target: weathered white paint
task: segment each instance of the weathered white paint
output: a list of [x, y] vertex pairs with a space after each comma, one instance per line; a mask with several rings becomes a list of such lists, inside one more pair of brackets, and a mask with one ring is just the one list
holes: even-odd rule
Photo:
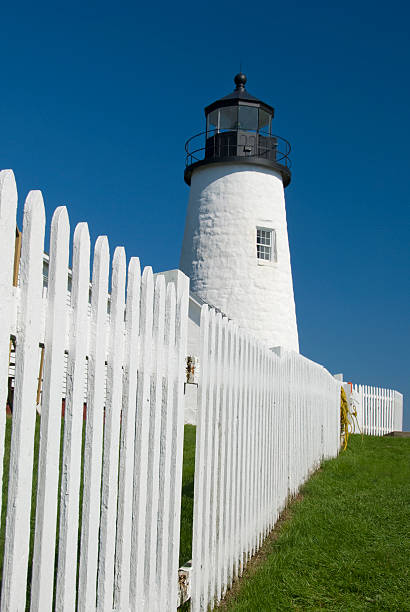
[[114, 600], [114, 610], [126, 610], [129, 605], [132, 514], [134, 462], [135, 415], [139, 348], [140, 285], [141, 279], [140, 264], [138, 258], [132, 258], [129, 263], [125, 325], [125, 351], [123, 381], [123, 387], [119, 479], [117, 534], [115, 569]]
[[112, 612], [113, 606], [114, 565], [115, 555], [118, 481], [118, 464], [121, 417], [123, 372], [122, 367], [124, 359], [124, 326], [126, 271], [126, 259], [123, 247], [117, 247], [114, 253], [112, 267], [112, 281], [110, 301], [110, 314], [109, 345], [107, 363], [107, 389], [104, 419], [104, 446], [101, 497], [100, 535], [97, 595], [97, 610], [104, 612]]
[[158, 556], [157, 560], [159, 609], [166, 609], [168, 604], [169, 588], [173, 578], [172, 570], [169, 566], [169, 548], [172, 543], [172, 533], [167, 529], [170, 519], [171, 482], [168, 476], [172, 453], [173, 431], [173, 416], [169, 409], [171, 405], [174, 392], [174, 382], [177, 366], [175, 350], [176, 299], [175, 286], [172, 282], [167, 285], [165, 332], [165, 351], [166, 359], [163, 383], [163, 398], [161, 414], [161, 455], [159, 469], [159, 478], [160, 486], [158, 506]]
[[94, 253], [92, 281], [91, 304], [91, 315], [88, 380], [87, 412], [84, 451], [83, 497], [82, 510], [81, 543], [78, 595], [78, 611], [85, 612], [96, 607], [96, 588], [98, 557], [98, 542], [100, 515], [100, 501], [103, 433], [106, 337], [107, 301], [108, 294], [109, 250], [107, 236], [100, 236], [96, 241]]
[[207, 610], [218, 602], [235, 577], [241, 575], [249, 559], [259, 548], [284, 507], [289, 495], [293, 495], [323, 459], [337, 455], [339, 448], [340, 384], [321, 366], [292, 351], [281, 349], [271, 350], [232, 322], [204, 305], [201, 314], [201, 374], [198, 395], [199, 403], [196, 452], [193, 539], [192, 610]]
[[[225, 164], [208, 164], [193, 171], [180, 264], [180, 268], [191, 278], [191, 290], [206, 302], [218, 308], [237, 323], [240, 327], [249, 331], [269, 346], [284, 346], [298, 352], [298, 338], [289, 249], [283, 183], [280, 175], [276, 171], [245, 163]], [[263, 262], [256, 257], [256, 227], [265, 227], [275, 230], [277, 241], [277, 262]]]
[[146, 601], [150, 602], [151, 609], [158, 609], [159, 602], [158, 598], [159, 594], [157, 582], [157, 529], [159, 494], [159, 489], [161, 485], [159, 477], [161, 430], [161, 424], [163, 393], [162, 379], [164, 372], [164, 337], [165, 315], [165, 280], [163, 276], [158, 276], [155, 281], [154, 300], [153, 345], [154, 354], [153, 364], [155, 373], [151, 383], [149, 440], [148, 463], [150, 470], [150, 475], [147, 485], [147, 500], [145, 537], [146, 557], [144, 583], [145, 581]]
[[145, 605], [144, 598], [145, 593], [144, 584], [145, 562], [145, 532], [146, 514], [148, 467], [148, 453], [150, 402], [150, 385], [152, 362], [152, 330], [154, 286], [151, 268], [145, 268], [142, 277], [141, 300], [141, 325], [140, 358], [137, 388], [137, 403], [139, 407], [136, 416], [135, 451], [134, 462], [134, 478], [133, 519], [131, 554], [130, 604], [132, 612], [144, 609]]

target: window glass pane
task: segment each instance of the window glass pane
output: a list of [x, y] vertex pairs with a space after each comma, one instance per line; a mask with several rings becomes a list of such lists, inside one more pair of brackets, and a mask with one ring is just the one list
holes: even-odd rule
[[218, 126], [218, 110], [213, 110], [207, 117], [207, 131], [212, 133], [209, 135], [213, 135], [215, 133], [214, 130], [216, 130]]
[[258, 108], [249, 106], [239, 106], [239, 110], [238, 127], [244, 130], [257, 130], [258, 124]]
[[271, 115], [267, 112], [265, 110], [259, 109], [259, 118], [258, 129], [263, 132], [269, 134], [270, 132], [270, 127]]
[[257, 258], [268, 261], [277, 260], [276, 255], [276, 238], [274, 230], [265, 229], [257, 228], [257, 238], [256, 242], [257, 252]]
[[220, 109], [220, 129], [227, 129], [225, 130], [233, 129], [237, 129], [237, 115], [238, 107], [226, 107]]

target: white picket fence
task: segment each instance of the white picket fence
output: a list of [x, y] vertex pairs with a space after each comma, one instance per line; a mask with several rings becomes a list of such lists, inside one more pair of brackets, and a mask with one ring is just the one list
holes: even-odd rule
[[[47, 280], [43, 280], [45, 215], [41, 192], [30, 192], [25, 203], [18, 287], [13, 286], [17, 193], [12, 171], [1, 171], [0, 176], [0, 428], [0, 483], [2, 478], [6, 425], [5, 409], [9, 376], [15, 377], [1, 601], [3, 611], [64, 612], [100, 610], [106, 612], [173, 611], [177, 608], [183, 442], [185, 361], [187, 338], [189, 279], [179, 271], [170, 276], [154, 275], [148, 266], [141, 276], [138, 258], [131, 258], [127, 269], [124, 248], [115, 249], [111, 264], [107, 237], [96, 239], [90, 280], [90, 241], [87, 223], [78, 223], [73, 235], [70, 265], [70, 227], [66, 207], [57, 208], [51, 221]], [[337, 455], [340, 444], [340, 384], [323, 367], [295, 353], [281, 349], [270, 350], [206, 304], [201, 311], [201, 346], [195, 469], [193, 556], [191, 586], [193, 611], [213, 608], [257, 551], [287, 502], [323, 459]], [[402, 395], [396, 392], [359, 386], [362, 407], [358, 419], [365, 433], [379, 435], [401, 427]], [[33, 549], [29, 545], [35, 429], [39, 418], [40, 435]], [[45, 347], [41, 400], [41, 417], [35, 417], [41, 347]]]
[[[10, 336], [15, 336], [15, 375], [6, 526], [2, 581], [1, 610], [25, 611], [28, 596], [31, 611], [114, 610], [176, 610], [178, 595], [177, 573], [178, 569], [183, 436], [183, 391], [189, 288], [188, 279], [180, 272], [178, 292], [159, 275], [155, 281], [151, 269], [146, 267], [141, 278], [138, 258], [129, 260], [127, 280], [124, 248], [116, 248], [112, 261], [110, 297], [109, 292], [110, 257], [107, 237], [99, 236], [94, 249], [90, 305], [90, 240], [86, 222], [76, 226], [73, 239], [70, 301], [67, 297], [70, 231], [66, 207], [56, 208], [51, 224], [47, 297], [43, 297], [43, 266], [45, 215], [42, 197], [39, 191], [30, 192], [25, 202], [19, 286], [12, 287], [17, 203], [17, 191], [12, 171], [0, 172], [0, 407], [6, 404], [10, 354]], [[40, 343], [45, 345], [34, 539], [31, 590], [27, 588], [30, 542], [30, 519], [36, 419], [36, 398]], [[0, 411], [0, 471], [3, 465], [6, 417], [4, 407]], [[67, 370], [65, 412], [62, 420], [62, 403], [65, 360]], [[85, 430], [83, 447], [83, 413], [85, 385], [87, 389]], [[64, 433], [60, 458], [60, 436]], [[108, 299], [110, 315], [107, 320]]]
[[324, 458], [336, 456], [340, 446], [340, 384], [321, 366], [293, 352], [271, 351], [239, 329], [230, 321], [204, 305], [201, 312], [201, 373], [198, 392], [199, 397], [196, 450], [192, 574], [192, 607], [193, 611], [212, 609], [243, 570], [250, 557], [257, 551], [266, 535], [273, 527], [289, 496], [296, 493], [299, 487]]
[[394, 390], [364, 385], [360, 385], [354, 384], [353, 389], [359, 394], [359, 399], [357, 408], [358, 420], [358, 424], [362, 433], [367, 435], [382, 436], [393, 431], [402, 431], [403, 405], [403, 398], [402, 394]]

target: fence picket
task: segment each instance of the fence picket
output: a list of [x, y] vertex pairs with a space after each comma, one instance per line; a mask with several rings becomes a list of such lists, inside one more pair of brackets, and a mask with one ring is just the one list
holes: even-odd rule
[[141, 286], [141, 297], [140, 350], [137, 389], [137, 399], [136, 430], [134, 452], [134, 487], [131, 559], [130, 598], [132, 611], [144, 609], [145, 537], [146, 506], [147, 500], [147, 475], [150, 405], [150, 394], [152, 359], [152, 339], [154, 284], [152, 271], [151, 267], [146, 267], [143, 272]]
[[[17, 199], [17, 190], [14, 175], [11, 170], [1, 170], [0, 175], [0, 259], [2, 263], [0, 267], [0, 291], [1, 295], [0, 308], [0, 408], [0, 487], [3, 483], [3, 465], [6, 419], [6, 402], [7, 398], [10, 355], [10, 338], [13, 315], [14, 298], [13, 277]], [[0, 496], [0, 517], [2, 510], [2, 496]]]
[[79, 223], [74, 231], [71, 300], [72, 317], [70, 329], [67, 368], [67, 385], [65, 405], [62, 472], [61, 481], [58, 565], [56, 591], [56, 611], [61, 612], [74, 612], [76, 601], [77, 555], [80, 481], [81, 477], [81, 458], [86, 351], [87, 347], [90, 244], [88, 228], [87, 223]]
[[148, 464], [150, 468], [150, 477], [147, 484], [147, 489], [145, 537], [146, 556], [145, 571], [145, 604], [148, 609], [158, 609], [157, 564], [157, 521], [159, 497], [159, 488], [161, 484], [159, 478], [160, 450], [161, 420], [162, 396], [163, 391], [162, 380], [164, 364], [164, 338], [165, 316], [165, 277], [161, 275], [156, 278], [154, 293], [153, 344], [154, 353], [153, 358], [153, 371], [151, 383], [149, 441], [148, 450]]
[[235, 544], [235, 522], [234, 524], [236, 505], [236, 484], [235, 458], [237, 435], [237, 421], [235, 411], [236, 404], [234, 400], [235, 382], [235, 368], [237, 356], [236, 331], [232, 321], [228, 321], [229, 347], [227, 369], [229, 377], [228, 394], [228, 455], [228, 466], [226, 478], [228, 484], [226, 495], [228, 500], [226, 542], [227, 540], [226, 563], [226, 582], [224, 582], [225, 590], [231, 587], [233, 579], [233, 575]]
[[115, 574], [114, 593], [114, 609], [125, 610], [129, 606], [130, 588], [130, 569], [131, 547], [133, 491], [135, 424], [138, 360], [139, 354], [140, 294], [141, 276], [139, 259], [134, 257], [130, 260], [128, 270], [125, 322], [125, 338], [122, 405], [121, 422], [121, 436], [119, 465], [117, 527], [116, 542]]
[[159, 600], [160, 609], [164, 611], [169, 603], [168, 597], [171, 590], [172, 566], [170, 569], [170, 560], [169, 549], [172, 544], [170, 536], [169, 522], [170, 512], [171, 484], [169, 476], [171, 463], [173, 428], [173, 422], [172, 413], [175, 382], [175, 371], [177, 367], [175, 351], [175, 335], [176, 299], [175, 286], [172, 282], [167, 285], [166, 302], [165, 333], [165, 369], [163, 379], [163, 391], [161, 413], [161, 431], [160, 436], [161, 450], [159, 470], [159, 481], [162, 485], [160, 489], [158, 517], [158, 566]]
[[178, 573], [179, 559], [180, 526], [181, 508], [181, 492], [183, 457], [184, 423], [184, 397], [185, 361], [187, 348], [189, 289], [189, 279], [183, 273], [179, 272], [177, 295], [178, 299], [176, 315], [176, 356], [177, 360], [175, 380], [175, 394], [173, 416], [173, 426], [174, 436], [172, 444], [173, 448], [170, 475], [171, 491], [170, 502], [170, 513], [169, 566], [170, 570], [169, 577], [169, 589], [171, 610], [177, 604], [178, 596], [178, 584], [176, 578]]
[[208, 462], [205, 460], [206, 452], [209, 411], [207, 410], [208, 392], [209, 362], [208, 357], [210, 324], [209, 326], [210, 313], [207, 305], [203, 305], [201, 309], [200, 329], [201, 339], [201, 352], [200, 356], [201, 370], [201, 375], [198, 388], [198, 416], [196, 436], [195, 469], [193, 534], [192, 545], [193, 578], [192, 593], [192, 606], [193, 612], [200, 610], [203, 603], [203, 573], [200, 568], [204, 567], [205, 543], [203, 524], [207, 522], [205, 515], [206, 486]]
[[100, 499], [103, 435], [103, 429], [105, 394], [105, 367], [107, 308], [109, 263], [109, 248], [106, 236], [100, 236], [96, 241], [94, 253], [92, 281], [90, 338], [89, 351], [88, 384], [85, 441], [84, 450], [84, 474], [81, 540], [78, 597], [78, 610], [86, 612], [96, 608], [96, 590], [98, 555], [98, 542], [100, 515]]
[[17, 322], [15, 386], [13, 408], [13, 423], [10, 454], [10, 464], [2, 588], [1, 610], [24, 610], [26, 605], [26, 586], [29, 548], [33, 453], [36, 416], [36, 393], [38, 370], [38, 351], [40, 336], [40, 321], [42, 305], [42, 287], [43, 283], [42, 268], [44, 245], [45, 215], [42, 194], [38, 191], [31, 191], [27, 197], [24, 210], [20, 274], [20, 292], [19, 313]]
[[224, 594], [227, 577], [226, 556], [227, 558], [227, 530], [229, 506], [229, 500], [227, 496], [228, 485], [227, 474], [229, 468], [228, 464], [229, 448], [229, 428], [233, 425], [229, 418], [229, 406], [228, 402], [229, 384], [229, 343], [230, 325], [222, 326], [222, 336], [223, 338], [221, 360], [220, 364], [223, 381], [221, 408], [221, 442], [219, 464], [220, 468], [219, 481], [219, 506], [218, 510], [220, 519], [219, 527], [220, 533], [218, 540], [218, 557], [219, 561], [218, 588], [217, 597], [219, 601]]
[[124, 323], [126, 259], [123, 247], [117, 247], [114, 253], [112, 265], [112, 281], [110, 307], [111, 318], [110, 319], [109, 346], [107, 362], [107, 392], [104, 423], [104, 442], [101, 495], [101, 507], [97, 595], [97, 610], [101, 611], [112, 612], [113, 606], [114, 563], [115, 556], [116, 524], [118, 489], [118, 465], [122, 395], [122, 384], [123, 374], [122, 367], [124, 356]]
[[220, 430], [220, 413], [219, 409], [220, 405], [221, 381], [221, 366], [220, 362], [222, 338], [222, 318], [221, 313], [216, 313], [215, 318], [215, 337], [214, 352], [212, 362], [212, 376], [214, 383], [212, 409], [213, 430], [211, 434], [212, 448], [210, 459], [211, 463], [210, 506], [210, 510], [209, 519], [210, 523], [209, 552], [209, 561], [214, 570], [210, 573], [209, 594], [209, 601], [213, 602], [216, 601], [216, 580], [218, 573], [218, 547], [217, 540], [218, 536], [217, 532], [218, 526], [218, 476], [219, 468], [218, 464], [219, 458], [220, 438], [219, 434]]
[[68, 271], [70, 227], [66, 207], [58, 207], [54, 213], [51, 225], [45, 341], [45, 352], [41, 414], [40, 444], [38, 470], [38, 483], [31, 597], [31, 610], [40, 612], [52, 609], [53, 595], [56, 524], [57, 514], [57, 494], [59, 476], [62, 393], [62, 385], [64, 370], [64, 355], [67, 302], [66, 298]]

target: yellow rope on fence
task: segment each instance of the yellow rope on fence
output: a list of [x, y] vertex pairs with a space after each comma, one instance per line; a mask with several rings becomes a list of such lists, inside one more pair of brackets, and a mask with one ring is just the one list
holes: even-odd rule
[[355, 425], [356, 423], [359, 431], [360, 429], [357, 418], [357, 413], [356, 408], [351, 409], [350, 410], [345, 391], [342, 386], [341, 391], [341, 403], [340, 414], [341, 432], [341, 436], [343, 440], [343, 450], [346, 450], [348, 443], [348, 439], [350, 434], [355, 432]]

